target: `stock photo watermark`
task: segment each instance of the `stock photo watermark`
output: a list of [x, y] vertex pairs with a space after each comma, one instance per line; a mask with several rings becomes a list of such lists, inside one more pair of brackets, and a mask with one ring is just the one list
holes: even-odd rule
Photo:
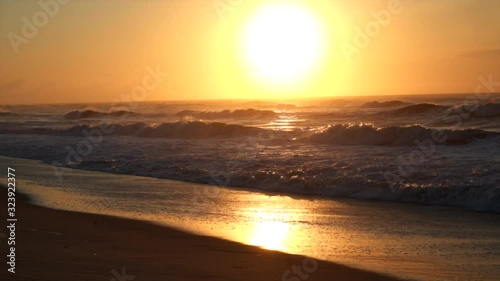
[[[77, 143], [74, 147], [70, 146], [66, 146], [65, 149], [67, 153], [65, 159], [66, 166], [75, 167], [81, 164], [84, 158], [92, 154], [94, 149], [102, 143], [106, 135], [110, 135], [116, 130], [117, 126], [112, 124], [103, 123], [96, 127], [83, 129], [82, 128], [81, 132], [85, 139]], [[136, 86], [128, 93], [123, 94], [120, 99], [114, 101], [111, 106], [110, 112], [120, 104], [126, 104], [128, 110], [126, 114], [120, 116], [120, 119], [124, 119], [128, 117], [131, 111], [138, 107], [137, 103], [145, 100], [148, 92], [155, 90], [165, 78], [169, 77], [169, 74], [161, 71], [159, 65], [154, 69], [149, 66], [145, 69], [147, 74], [143, 77], [141, 84]], [[55, 160], [52, 165], [60, 183], [63, 181], [63, 176], [64, 172], [60, 167], [65, 166]]]
[[23, 43], [25, 45], [29, 43], [32, 39], [36, 37], [40, 30], [48, 24], [51, 18], [54, 18], [59, 12], [62, 6], [70, 2], [72, 0], [39, 0], [37, 3], [40, 9], [31, 16], [30, 18], [26, 17], [21, 18], [22, 25], [21, 29], [19, 33], [11, 32], [7, 33], [7, 37], [15, 54], [18, 54], [20, 51], [20, 47]]
[[227, 13], [229, 12], [233, 12], [237, 6], [241, 4], [244, 0], [216, 0], [212, 2], [213, 7], [215, 10], [218, 16], [220, 21], [223, 21], [225, 18]]
[[[230, 186], [232, 175], [235, 171], [242, 169], [243, 165], [242, 160], [236, 158], [225, 160], [225, 169], [217, 172], [211, 172], [210, 177], [214, 185], [218, 187], [226, 187]], [[249, 152], [256, 158], [258, 157], [262, 146], [258, 144], [262, 141], [266, 141], [274, 139], [276, 135], [271, 131], [267, 132], [261, 132], [255, 137], [248, 137], [246, 141], [236, 143], [236, 151], [244, 153], [247, 152], [246, 147], [250, 147], [251, 151]], [[208, 186], [200, 187], [196, 186], [193, 190], [194, 194], [193, 199], [194, 203], [207, 203], [212, 200], [213, 200], [220, 194], [221, 190], [213, 186]]]
[[15, 273], [16, 267], [16, 226], [17, 222], [16, 209], [16, 171], [14, 168], [8, 167], [7, 172], [7, 211], [8, 217], [6, 221], [7, 225], [8, 235], [6, 235], [8, 248], [7, 262], [8, 266], [8, 272]]
[[404, 11], [404, 6], [401, 0], [389, 0], [386, 9], [371, 12], [372, 20], [366, 23], [362, 28], [358, 27], [355, 28], [355, 34], [351, 43], [345, 42], [341, 42], [339, 46], [346, 59], [349, 63], [352, 62], [354, 55], [360, 55], [363, 49], [367, 48], [371, 44], [373, 39], [379, 35], [383, 29], [388, 27], [391, 23], [394, 17]]
[[[445, 143], [448, 139], [447, 130], [433, 129], [430, 138], [423, 140], [415, 140], [416, 148], [409, 153], [406, 158], [402, 154], [397, 157], [398, 164], [397, 168], [397, 172], [385, 172], [384, 176], [392, 192], [395, 192], [396, 185], [403, 182], [417, 171], [418, 168], [431, 159], [437, 149], [437, 145]], [[478, 109], [480, 105], [489, 102], [491, 96], [500, 86], [500, 82], [493, 81], [493, 77], [491, 73], [487, 78], [481, 75], [478, 79], [479, 83], [476, 87], [474, 94], [466, 98], [461, 106], [446, 111], [443, 116], [443, 120], [448, 123], [453, 122], [452, 128], [458, 128], [467, 120], [471, 118]]]
[[126, 268], [124, 267], [122, 267], [121, 272], [119, 272], [115, 269], [111, 270], [111, 274], [114, 276], [109, 280], [112, 281], [131, 281], [135, 279], [137, 277], [133, 275], [128, 275], [126, 272]]
[[306, 258], [305, 257], [300, 265], [293, 265], [290, 269], [285, 271], [282, 276], [282, 281], [295, 281], [308, 280], [311, 274], [315, 272], [318, 268], [318, 262], [316, 259], [307, 257]]

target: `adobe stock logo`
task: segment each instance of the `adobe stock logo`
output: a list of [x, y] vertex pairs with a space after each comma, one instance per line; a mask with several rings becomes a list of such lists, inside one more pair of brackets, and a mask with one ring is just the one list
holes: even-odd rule
[[318, 262], [316, 259], [307, 257], [302, 260], [302, 264], [300, 265], [296, 265], [292, 266], [289, 270], [285, 271], [282, 276], [282, 281], [296, 281], [307, 280], [311, 275], [313, 273], [318, 269]]
[[225, 14], [228, 12], [232, 12], [240, 3], [241, 5], [242, 0], [216, 0], [213, 2], [213, 6], [216, 11], [218, 15], [220, 20], [223, 21], [225, 18]]
[[341, 42], [339, 46], [345, 57], [348, 63], [352, 62], [354, 55], [360, 55], [362, 50], [366, 48], [371, 44], [372, 40], [380, 34], [383, 29], [389, 26], [395, 16], [401, 13], [404, 9], [401, 0], [389, 0], [386, 9], [371, 12], [372, 20], [365, 24], [364, 28], [356, 27], [355, 30], [355, 34], [352, 43], [345, 42]]
[[121, 271], [121, 275], [116, 269], [114, 269], [110, 272], [112, 273], [114, 277], [109, 280], [111, 281], [129, 281], [134, 280], [136, 276], [126, 274], [126, 268], [124, 267], [122, 267]]
[[[65, 147], [67, 154], [65, 161], [65, 165], [74, 168], [83, 162], [84, 158], [92, 154], [95, 148], [97, 148], [103, 141], [105, 136], [112, 135], [115, 130], [119, 127], [119, 123], [124, 121], [128, 117], [130, 113], [128, 113], [121, 116], [117, 123], [102, 123], [94, 127], [87, 126], [83, 126], [81, 132], [85, 138], [79, 141], [74, 148], [69, 145]], [[111, 106], [110, 112], [119, 105], [125, 106], [127, 112], [134, 111], [137, 107], [139, 102], [145, 101], [149, 92], [156, 90], [164, 79], [169, 76], [169, 74], [160, 70], [160, 66], [158, 64], [156, 68], [146, 67], [146, 74], [143, 78], [141, 83], [133, 88], [130, 92], [122, 94], [120, 98], [114, 101]], [[63, 176], [67, 170], [60, 169], [64, 166], [55, 160], [52, 164], [55, 173], [58, 178], [59, 182], [63, 182]]]
[[10, 32], [6, 35], [15, 53], [18, 54], [20, 50], [19, 51], [20, 44], [28, 44], [30, 40], [34, 38], [38, 34], [39, 30], [47, 25], [49, 21], [49, 19], [55, 17], [59, 12], [61, 6], [66, 4], [71, 0], [38, 0], [38, 5], [41, 9], [34, 13], [30, 20], [26, 17], [21, 18], [23, 25], [21, 29], [20, 35], [14, 32]]

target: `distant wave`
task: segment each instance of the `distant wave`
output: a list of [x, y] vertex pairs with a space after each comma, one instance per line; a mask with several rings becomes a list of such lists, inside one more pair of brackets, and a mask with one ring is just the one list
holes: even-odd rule
[[102, 123], [97, 125], [79, 124], [64, 128], [34, 127], [27, 127], [21, 126], [17, 123], [0, 123], [0, 134], [27, 134], [48, 135], [71, 136], [82, 136], [84, 131], [89, 132], [97, 130], [101, 131], [106, 135], [132, 136], [150, 138], [182, 138], [199, 139], [217, 137], [241, 137], [257, 135], [262, 132], [269, 132], [270, 130], [235, 124], [231, 124], [220, 122], [186, 121], [180, 121], [176, 122], [169, 122], [158, 124], [149, 124], [141, 122], [125, 124], [121, 123]]
[[364, 108], [375, 108], [390, 107], [394, 107], [407, 105], [411, 104], [406, 102], [396, 100], [392, 100], [390, 101], [385, 101], [381, 102], [375, 101], [365, 103], [360, 107]]
[[10, 116], [14, 114], [10, 112], [8, 112], [0, 111], [0, 116]]
[[[200, 139], [216, 137], [237, 137], [254, 136], [264, 132], [272, 132], [267, 129], [220, 122], [212, 122], [192, 121], [188, 122], [181, 121], [157, 124], [136, 123], [126, 124], [113, 123], [96, 125], [79, 124], [68, 128], [50, 128], [44, 127], [30, 128], [15, 126], [9, 126], [10, 122], [1, 125], [0, 134], [34, 134], [57, 135], [82, 136], [84, 131], [90, 131], [98, 129], [109, 135], [132, 136], [150, 138], [181, 138]], [[414, 145], [416, 139], [422, 140], [430, 139], [434, 130], [419, 125], [407, 126], [376, 127], [372, 125], [362, 124], [357, 125], [347, 124], [332, 125], [311, 134], [310, 130], [296, 130], [291, 132], [281, 131], [271, 131], [282, 140], [296, 138], [307, 143], [346, 145]], [[445, 144], [451, 145], [466, 144], [478, 139], [499, 135], [499, 133], [485, 131], [477, 129], [468, 129], [464, 130], [442, 130], [446, 138]]]
[[130, 115], [138, 115], [138, 113], [133, 112], [124, 110], [120, 110], [108, 112], [101, 112], [93, 110], [74, 110], [76, 111], [71, 111], [65, 114], [63, 118], [70, 120], [74, 120], [90, 118], [109, 117], [120, 117]]
[[[416, 140], [420, 140], [431, 139], [433, 130], [419, 125], [409, 126], [395, 126], [379, 128], [369, 125], [362, 124], [360, 125], [337, 125], [331, 126], [310, 136], [306, 139], [308, 142], [319, 143], [345, 145], [414, 145]], [[466, 144], [472, 142], [473, 140], [498, 134], [481, 130], [466, 129], [468, 130], [442, 130], [446, 138], [445, 144]]]
[[203, 119], [225, 119], [230, 118], [234, 119], [247, 118], [269, 118], [276, 117], [276, 113], [274, 111], [268, 110], [244, 109], [237, 109], [239, 110], [207, 111], [199, 111], [187, 110], [181, 111], [175, 114], [176, 116], [184, 118], [187, 117], [191, 117]]
[[496, 117], [500, 116], [500, 104], [498, 103], [486, 103], [488, 104], [478, 105], [462, 105], [449, 109], [449, 113], [461, 114], [465, 114], [470, 113], [473, 117], [484, 118], [492, 117]]
[[151, 125], [143, 123], [123, 124], [103, 124], [94, 126], [86, 125], [76, 125], [69, 128], [63, 129], [41, 128], [19, 129], [3, 128], [0, 132], [4, 134], [14, 133], [19, 134], [36, 134], [59, 135], [82, 136], [84, 131], [89, 132], [100, 130], [107, 135], [133, 136], [149, 138], [188, 138], [199, 139], [215, 137], [235, 137], [255, 135], [264, 130], [259, 128], [249, 127], [239, 125], [222, 123], [208, 123], [197, 121], [193, 122], [186, 122], [164, 123], [157, 125]]
[[436, 113], [443, 112], [448, 109], [448, 107], [434, 104], [426, 103], [422, 103], [420, 104], [410, 105], [397, 109], [386, 112], [383, 112], [383, 114], [387, 114], [395, 116], [407, 116], [423, 114], [432, 113]]

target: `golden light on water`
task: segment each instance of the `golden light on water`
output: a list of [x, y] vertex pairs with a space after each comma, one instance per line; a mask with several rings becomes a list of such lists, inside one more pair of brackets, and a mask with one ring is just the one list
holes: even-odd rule
[[269, 129], [287, 131], [291, 131], [297, 128], [298, 124], [304, 120], [298, 118], [297, 116], [288, 114], [283, 114], [278, 117], [278, 119], [274, 120], [265, 126]]
[[255, 224], [254, 233], [249, 240], [249, 244], [259, 246], [266, 249], [275, 250], [285, 251], [286, 247], [285, 240], [289, 237], [290, 231], [290, 226], [288, 223], [280, 221], [266, 221]]
[[281, 211], [280, 203], [275, 202], [278, 198], [270, 197], [256, 208], [247, 209], [243, 215], [247, 217], [247, 221], [252, 222], [244, 232], [240, 233], [241, 236], [246, 236], [246, 243], [271, 250], [276, 250], [288, 252], [291, 244], [292, 246], [297, 238], [293, 233], [292, 225], [295, 220], [299, 219], [300, 214], [292, 213], [285, 213]]

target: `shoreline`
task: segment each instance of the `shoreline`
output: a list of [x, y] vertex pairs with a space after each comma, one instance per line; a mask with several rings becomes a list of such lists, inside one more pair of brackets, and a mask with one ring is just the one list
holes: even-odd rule
[[[222, 189], [212, 198], [213, 191], [207, 191], [207, 197], [197, 197], [205, 186], [176, 181], [81, 170], [67, 171], [63, 182], [58, 181], [51, 166], [36, 160], [0, 157], [6, 163], [15, 168], [19, 191], [29, 195], [33, 204], [53, 210], [65, 210], [78, 214], [72, 219], [64, 219], [70, 224], [82, 214], [92, 214], [131, 219], [133, 225], [144, 222], [168, 229], [173, 228], [189, 234], [214, 237], [247, 245], [251, 245], [298, 255], [310, 256], [364, 271], [374, 272], [406, 280], [450, 280], [460, 276], [473, 280], [497, 280], [492, 276], [499, 276], [500, 272], [493, 258], [498, 252], [498, 238], [494, 234], [500, 230], [497, 215], [445, 207], [432, 207], [407, 204], [372, 202], [365, 200], [314, 200], [296, 199], [286, 196], [269, 196], [253, 192]], [[139, 255], [149, 257], [152, 253], [138, 250]], [[32, 228], [47, 232], [58, 232], [39, 228]], [[107, 241], [113, 241], [115, 237], [108, 237]], [[288, 277], [282, 280], [297, 281]], [[107, 231], [115, 233], [114, 228]]]
[[[108, 280], [126, 276], [125, 280], [303, 280], [307, 274], [307, 280], [331, 280], [333, 276], [338, 280], [399, 280], [395, 278], [365, 271], [326, 261], [315, 260], [304, 256], [287, 254], [216, 238], [191, 234], [174, 229], [147, 222], [117, 217], [51, 209], [34, 205], [26, 194], [17, 193], [16, 197], [17, 217], [19, 221], [16, 228], [16, 273], [7, 276], [16, 280], [62, 280]], [[2, 188], [0, 199], [6, 202], [7, 198], [6, 189]], [[2, 252], [6, 253], [7, 249], [6, 243], [2, 243]], [[294, 268], [303, 269], [295, 275]], [[1, 218], [6, 219], [6, 213]]]
[[[406, 201], [388, 200], [373, 198], [360, 198], [345, 196], [334, 196], [315, 194], [304, 193], [289, 191], [285, 192], [268, 190], [262, 188], [239, 186], [223, 186], [207, 184], [199, 182], [150, 176], [120, 173], [109, 171], [104, 171], [93, 169], [66, 167], [61, 167], [64, 169], [80, 171], [86, 171], [91, 172], [104, 173], [121, 176], [131, 176], [148, 178], [178, 182], [199, 185], [203, 185], [212, 188], [220, 188], [235, 191], [241, 191], [260, 194], [272, 197], [273, 196], [281, 196], [295, 199], [314, 200], [342, 201], [365, 202], [376, 202], [401, 205], [419, 206], [433, 208], [447, 208], [476, 213], [500, 215], [500, 212], [489, 210], [480, 210], [468, 207], [446, 204], [437, 204], [420, 202]], [[52, 165], [51, 163], [35, 158], [15, 157], [3, 154], [0, 154], [0, 157], [33, 161], [37, 161], [43, 164]]]

